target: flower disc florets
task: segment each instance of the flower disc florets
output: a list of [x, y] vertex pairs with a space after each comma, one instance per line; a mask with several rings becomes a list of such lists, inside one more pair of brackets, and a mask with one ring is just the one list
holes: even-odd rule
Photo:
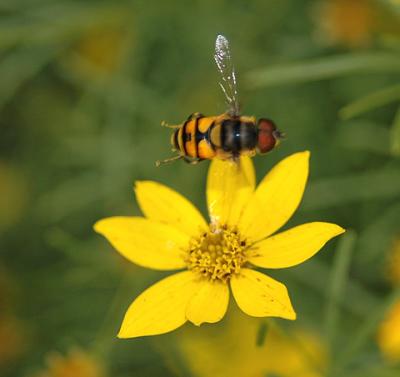
[[217, 228], [210, 226], [210, 230], [191, 240], [187, 257], [185, 258], [188, 268], [211, 280], [218, 280], [227, 282], [233, 274], [237, 274], [246, 261], [246, 252], [247, 242], [241, 236], [236, 229], [225, 226]]

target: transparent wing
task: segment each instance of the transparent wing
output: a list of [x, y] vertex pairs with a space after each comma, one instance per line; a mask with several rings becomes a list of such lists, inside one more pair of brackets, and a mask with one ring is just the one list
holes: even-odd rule
[[217, 66], [220, 73], [221, 77], [219, 84], [225, 96], [227, 102], [228, 108], [228, 113], [233, 116], [238, 116], [240, 112], [238, 99], [237, 86], [236, 76], [232, 60], [228, 41], [226, 37], [222, 35], [218, 35], [216, 39], [215, 47], [215, 51], [214, 58]]

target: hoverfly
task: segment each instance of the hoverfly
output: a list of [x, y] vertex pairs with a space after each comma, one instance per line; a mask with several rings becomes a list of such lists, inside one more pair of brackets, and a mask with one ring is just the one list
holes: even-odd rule
[[216, 39], [214, 57], [220, 76], [219, 84], [224, 95], [228, 109], [224, 114], [213, 116], [205, 116], [200, 113], [191, 114], [186, 121], [178, 125], [169, 125], [163, 122], [163, 126], [175, 129], [171, 137], [171, 143], [174, 151], [179, 153], [175, 156], [165, 160], [156, 162], [157, 166], [180, 159], [190, 163], [195, 164], [203, 160], [216, 158], [237, 161], [241, 155], [253, 156], [257, 153], [264, 154], [272, 150], [279, 142], [283, 135], [276, 127], [272, 120], [264, 118], [257, 119], [253, 116], [246, 116], [240, 115], [236, 75], [232, 61], [229, 43], [226, 37], [219, 34]]

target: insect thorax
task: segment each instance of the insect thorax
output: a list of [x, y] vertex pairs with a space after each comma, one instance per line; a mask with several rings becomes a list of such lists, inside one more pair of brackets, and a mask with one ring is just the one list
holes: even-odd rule
[[254, 118], [244, 117], [230, 117], [222, 120], [214, 125], [210, 131], [210, 141], [217, 149], [221, 149], [225, 152], [234, 155], [240, 155], [242, 152], [254, 150], [257, 142], [257, 130]]

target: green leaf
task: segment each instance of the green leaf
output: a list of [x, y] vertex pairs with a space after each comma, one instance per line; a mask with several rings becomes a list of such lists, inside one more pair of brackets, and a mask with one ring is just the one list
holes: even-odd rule
[[[346, 296], [343, 295], [338, 298], [338, 304], [347, 312], [359, 318], [366, 318], [371, 307], [375, 307], [378, 305], [379, 299], [370, 292], [364, 288], [356, 280], [349, 279], [346, 288]], [[326, 288], [327, 277], [330, 273], [330, 266], [325, 263], [321, 262], [317, 259], [312, 259], [298, 268], [292, 269], [290, 272], [294, 278], [303, 284], [311, 288], [323, 296], [327, 295]]]
[[26, 5], [23, 8], [24, 12], [16, 12], [0, 19], [0, 50], [5, 50], [16, 46], [33, 45], [37, 44], [46, 45], [53, 45], [64, 46], [83, 32], [94, 26], [113, 22], [127, 17], [126, 7], [122, 7], [115, 4], [111, 5], [105, 4], [94, 4], [90, 2], [76, 2], [60, 1], [58, 2], [37, 4], [29, 9]]
[[373, 334], [374, 334], [379, 323], [383, 318], [385, 314], [390, 308], [400, 297], [400, 286], [387, 295], [377, 306], [370, 308], [369, 313], [364, 321], [354, 333], [350, 339], [346, 347], [342, 351], [339, 360], [334, 366], [334, 370], [342, 370], [350, 364], [370, 339]]
[[394, 366], [389, 366], [380, 364], [376, 365], [371, 365], [368, 363], [364, 364], [363, 362], [362, 368], [358, 368], [354, 371], [347, 371], [339, 376], [337, 377], [399, 377], [399, 369]]
[[86, 208], [104, 197], [104, 192], [102, 189], [103, 186], [99, 185], [95, 188], [93, 186], [93, 182], [98, 181], [100, 177], [96, 174], [87, 173], [89, 174], [83, 174], [63, 182], [56, 187], [43, 194], [39, 197], [34, 205], [34, 210], [41, 221], [43, 221], [47, 223], [56, 222], [75, 212]]
[[380, 90], [362, 97], [347, 105], [339, 110], [339, 116], [343, 119], [349, 119], [369, 111], [388, 104], [400, 100], [400, 85], [395, 85]]
[[390, 155], [390, 131], [382, 125], [380, 125], [367, 121], [353, 121], [344, 123], [339, 126], [337, 132], [337, 143], [342, 147], [356, 151], [370, 152], [385, 155]]
[[388, 8], [388, 10], [395, 12], [400, 13], [400, 3], [396, 0], [379, 0], [377, 1], [383, 5]]
[[387, 208], [383, 209], [379, 217], [375, 218], [362, 232], [359, 237], [357, 244], [357, 250], [360, 250], [356, 254], [357, 261], [365, 265], [371, 266], [371, 264], [375, 265], [375, 262], [380, 262], [390, 248], [391, 243], [398, 232], [399, 228], [399, 224], [400, 202]]
[[391, 138], [390, 136], [391, 144], [391, 151], [392, 155], [397, 157], [400, 156], [400, 108], [399, 108], [396, 114], [391, 130]]
[[256, 342], [257, 347], [261, 347], [264, 345], [268, 331], [268, 323], [265, 319], [260, 325], [257, 333]]
[[259, 69], [249, 72], [245, 77], [245, 84], [250, 88], [261, 88], [275, 85], [301, 83], [327, 79], [354, 74], [362, 74], [378, 72], [384, 73], [400, 71], [399, 55], [392, 53], [372, 52], [370, 53], [346, 54], [326, 57], [308, 61], [277, 65]]
[[17, 91], [24, 83], [32, 78], [52, 60], [59, 50], [53, 47], [33, 47], [22, 47], [5, 56], [0, 63], [0, 72], [2, 72], [2, 83], [0, 87], [0, 107], [13, 97]]
[[306, 211], [327, 208], [354, 202], [367, 200], [398, 197], [400, 192], [400, 169], [396, 167], [385, 167], [363, 173], [354, 174], [338, 177], [329, 178], [317, 180], [310, 183], [306, 191], [304, 200], [301, 209]]

